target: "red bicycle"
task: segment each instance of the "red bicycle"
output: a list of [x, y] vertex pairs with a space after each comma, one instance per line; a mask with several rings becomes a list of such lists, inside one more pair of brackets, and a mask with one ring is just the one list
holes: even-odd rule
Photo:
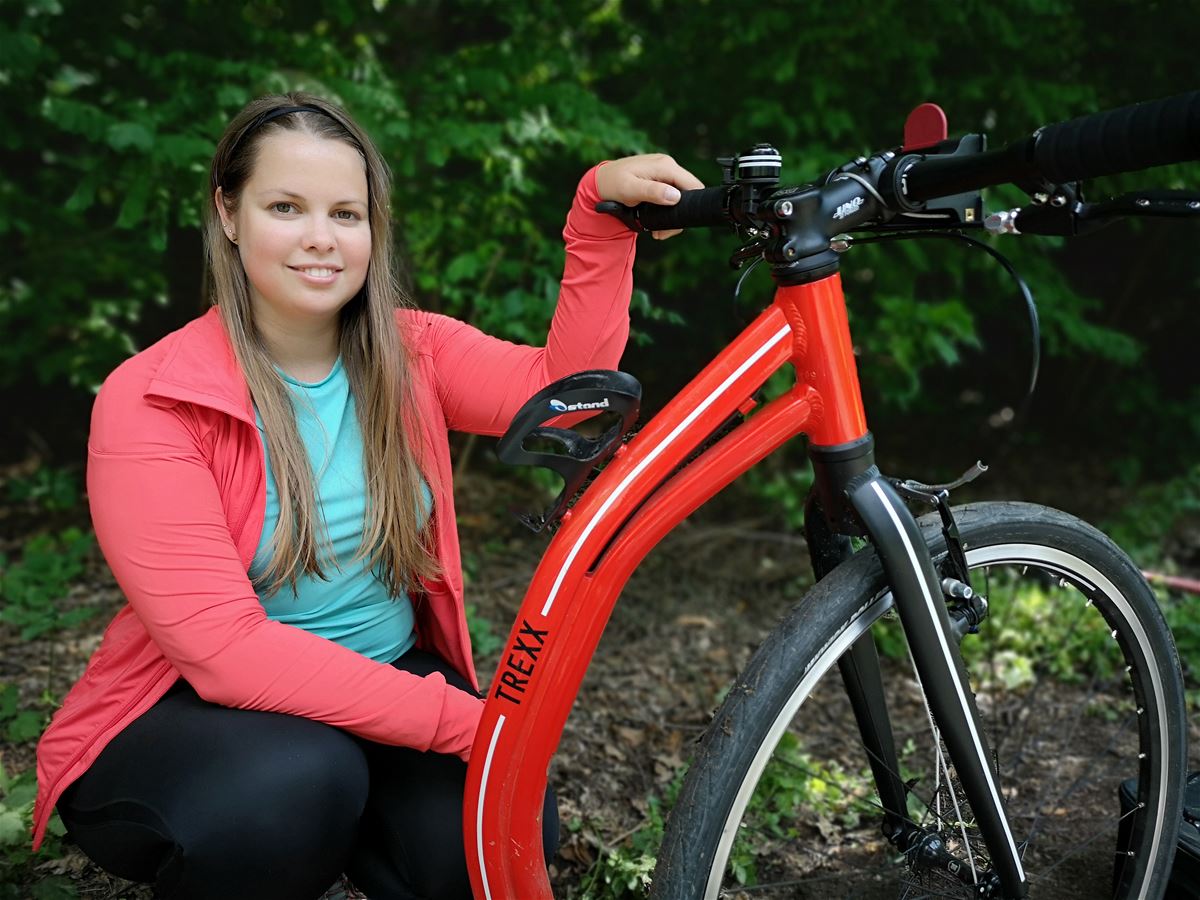
[[[636, 416], [639, 387], [623, 373], [585, 372], [552, 385], [527, 403], [498, 447], [502, 460], [553, 467], [567, 482], [557, 504], [529, 524], [558, 526], [525, 597], [489, 693], [470, 763], [464, 825], [475, 895], [482, 900], [550, 898], [539, 819], [550, 758], [620, 590], [646, 553], [686, 516], [793, 436], [806, 434], [816, 479], [806, 507], [806, 534], [818, 582], [771, 633], [734, 684], [700, 743], [670, 818], [651, 887], [654, 897], [1089, 897], [1154, 898], [1163, 895], [1177, 838], [1186, 758], [1183, 691], [1174, 643], [1149, 587], [1129, 557], [1096, 529], [1059, 511], [1017, 502], [949, 507], [950, 486], [887, 478], [876, 467], [860, 391], [838, 267], [856, 232], [900, 236], [985, 228], [995, 234], [1072, 234], [1126, 215], [1200, 215], [1200, 199], [1175, 192], [1141, 192], [1096, 203], [1084, 202], [1078, 180], [1200, 158], [1200, 91], [1051, 125], [1000, 150], [987, 151], [982, 134], [947, 140], [944, 114], [929, 104], [910, 115], [903, 147], [854, 160], [808, 185], [780, 188], [781, 156], [765, 144], [723, 161], [723, 184], [686, 194], [676, 207], [606, 208], [637, 230], [732, 225], [748, 240], [734, 259], [765, 259], [778, 287], [771, 305], [630, 441], [621, 441]], [[984, 217], [979, 190], [1000, 183], [1016, 183], [1033, 198], [1029, 206]], [[598, 437], [544, 424], [562, 414], [616, 413], [618, 421]], [[785, 365], [795, 368], [795, 385], [759, 408], [755, 393]], [[571, 507], [567, 505], [590, 472], [604, 468]], [[862, 745], [861, 764], [845, 764], [844, 749]], [[806, 821], [813, 814], [826, 820], [819, 835]], [[908, 503], [932, 512], [915, 519]]]

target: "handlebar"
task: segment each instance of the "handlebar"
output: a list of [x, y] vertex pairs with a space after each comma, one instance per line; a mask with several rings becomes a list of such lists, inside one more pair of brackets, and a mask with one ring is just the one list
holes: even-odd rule
[[987, 151], [981, 134], [945, 141], [919, 151], [889, 150], [845, 164], [816, 183], [794, 188], [779, 188], [779, 152], [760, 143], [742, 155], [720, 160], [725, 172], [721, 185], [683, 193], [676, 206], [645, 203], [633, 208], [606, 201], [596, 207], [617, 216], [635, 231], [735, 225], [754, 239], [733, 257], [736, 263], [758, 254], [774, 264], [776, 274], [803, 277], [836, 265], [829, 243], [833, 235], [854, 230], [958, 228], [983, 225], [979, 189], [1011, 182], [1034, 194], [1034, 205], [1020, 217], [1008, 212], [1003, 230], [1015, 233], [1018, 220], [1023, 231], [1045, 234], [1076, 234], [1083, 220], [1136, 214], [1194, 215], [1200, 212], [1200, 202], [1176, 196], [1156, 203], [1141, 196], [1127, 203], [1084, 205], [1072, 181], [1200, 159], [1200, 90], [1047, 125], [999, 150]]
[[945, 195], [1040, 177], [1054, 185], [1200, 159], [1200, 91], [1194, 91], [1159, 100], [1139, 103], [1043, 127], [1030, 136], [999, 150], [963, 157], [915, 159], [905, 173], [905, 198], [912, 201], [922, 201]]
[[646, 230], [670, 230], [684, 228], [726, 226], [730, 224], [728, 200], [732, 185], [724, 185], [694, 190], [683, 191], [679, 200], [673, 207], [647, 203], [638, 205], [636, 214], [641, 225]]
[[1140, 170], [1156, 166], [1195, 160], [1200, 156], [1200, 90], [1159, 100], [1135, 104], [1109, 111], [1081, 117], [1041, 129], [1034, 137], [1033, 160], [1040, 172], [1052, 182], [1059, 183]]

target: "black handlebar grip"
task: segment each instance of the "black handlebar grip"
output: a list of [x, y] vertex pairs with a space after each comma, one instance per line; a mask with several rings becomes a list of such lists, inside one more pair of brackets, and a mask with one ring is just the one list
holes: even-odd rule
[[1033, 153], [1035, 166], [1051, 182], [1060, 183], [1200, 159], [1200, 90], [1162, 99], [1140, 103], [1047, 126], [1037, 133]]
[[726, 198], [731, 188], [730, 184], [694, 190], [683, 191], [677, 204], [670, 206], [647, 203], [639, 204], [637, 208], [638, 219], [644, 229], [654, 231], [698, 227], [724, 226], [732, 224], [726, 208]]

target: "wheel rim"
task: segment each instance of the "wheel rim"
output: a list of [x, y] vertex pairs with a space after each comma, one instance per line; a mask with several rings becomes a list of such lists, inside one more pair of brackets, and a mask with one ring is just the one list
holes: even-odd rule
[[[1104, 574], [1079, 557], [1042, 545], [1011, 542], [972, 548], [967, 552], [976, 587], [991, 595], [993, 611], [981, 630], [987, 641], [969, 634], [962, 645], [1018, 840], [1024, 842], [1033, 895], [1061, 896], [1062, 879], [1079, 883], [1076, 871], [1086, 865], [1089, 884], [1077, 896], [1110, 896], [1119, 817], [1114, 780], [1139, 775], [1142, 788], [1138, 798], [1162, 809], [1168, 780], [1160, 775], [1150, 787], [1148, 772], [1166, 772], [1168, 743], [1164, 717], [1141, 715], [1139, 709], [1165, 710], [1164, 687], [1155, 666], [1146, 666], [1138, 690], [1112, 695], [1113, 684], [1133, 685], [1125, 670], [1127, 654], [1146, 656], [1149, 640], [1128, 599]], [[875, 627], [886, 640], [888, 626], [877, 627], [892, 605], [886, 592], [866, 601], [797, 686], [743, 780], [722, 834], [707, 887], [706, 897], [840, 896], [833, 882], [868, 882], [866, 893], [854, 889], [846, 896], [973, 896], [973, 889], [944, 872], [914, 872], [878, 833], [879, 812], [862, 816], [861, 776], [840, 770], [820, 749], [789, 736], [797, 710], [804, 722], [815, 689], [823, 707], [829, 693], [841, 693], [835, 662], [866, 629]], [[937, 759], [940, 742], [922, 701], [920, 716], [926, 720], [928, 762], [917, 762], [920, 778], [912, 791], [928, 825], [945, 835], [952, 851], [981, 871], [987, 867], [986, 855], [949, 766]], [[792, 841], [808, 842], [809, 847], [776, 850], [789, 839], [786, 808], [794, 797], [783, 797], [784, 815], [767, 795], [782, 785], [799, 797], [806, 778], [808, 791], [838, 796], [822, 814], [862, 819], [847, 832], [885, 863], [879, 868], [854, 870], [857, 863], [821, 858], [820, 834], [798, 831]], [[1044, 639], [1031, 641], [1032, 660], [1011, 649], [1022, 644], [1022, 635], [1001, 635], [1000, 630], [1048, 611], [1062, 645], [1057, 651]], [[1163, 823], [1136, 811], [1127, 821], [1136, 823], [1139, 842], [1153, 857], [1161, 843]], [[1100, 828], [1071, 820], [1071, 813], [1095, 809], [1095, 788], [1102, 781], [1109, 794]], [[894, 716], [903, 684], [899, 663], [887, 663], [884, 675]], [[1063, 683], [1076, 652], [1095, 669], [1083, 683]], [[813, 864], [803, 878], [789, 879], [780, 859], [809, 855]], [[1152, 727], [1158, 730], [1159, 761], [1139, 760]], [[1129, 624], [1113, 638], [1099, 639], [1114, 614]], [[1095, 885], [1103, 880], [1096, 858], [1107, 858], [1109, 892], [1096, 893]], [[1088, 775], [1087, 764], [1109, 756], [1118, 764]], [[909, 778], [903, 744], [907, 731], [896, 731], [903, 778]], [[859, 743], [851, 717], [842, 737], [850, 746]], [[1041, 795], [1032, 799], [1024, 795], [1039, 785], [1035, 770], [1042, 772]], [[801, 808], [795, 817], [797, 829], [814, 814]], [[792, 780], [771, 771], [780, 767], [797, 773]], [[1058, 749], [1043, 735], [1059, 731]], [[1109, 745], [1097, 745], [1098, 733], [1107, 731]], [[895, 886], [872, 893], [880, 879]], [[918, 716], [909, 708], [900, 718], [906, 723]], [[1047, 773], [1045, 759], [1060, 756]], [[1146, 883], [1129, 896], [1145, 896]], [[910, 816], [919, 813], [910, 797]], [[767, 809], [765, 828], [758, 820]]]

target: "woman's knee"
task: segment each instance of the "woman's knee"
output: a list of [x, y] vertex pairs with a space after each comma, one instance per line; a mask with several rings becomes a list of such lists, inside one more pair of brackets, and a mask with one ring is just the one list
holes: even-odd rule
[[[128, 767], [101, 766], [83, 776], [85, 791], [64, 795], [64, 800], [84, 800], [83, 808], [64, 803], [64, 822], [88, 826], [79, 832], [80, 846], [107, 870], [155, 883], [158, 895], [173, 898], [249, 896], [286, 900], [320, 893], [340, 872], [352, 846], [369, 791], [369, 772], [362, 748], [353, 737], [332, 727], [298, 717], [240, 711], [237, 732], [221, 727], [212, 729], [188, 751], [174, 745], [167, 758], [145, 759], [144, 779], [131, 780]], [[179, 733], [165, 745], [181, 743]]]
[[314, 728], [301, 730], [290, 741], [276, 743], [276, 754], [258, 756], [231, 773], [220, 789], [225, 798], [200, 816], [183, 817], [176, 837], [180, 850], [160, 876], [159, 887], [164, 896], [205, 897], [208, 886], [226, 885], [225, 896], [296, 898], [317, 895], [341, 872], [353, 845], [369, 788], [367, 764], [360, 748], [350, 736], [327, 726], [300, 720]]
[[362, 814], [369, 793], [369, 770], [361, 747], [351, 736], [334, 728], [304, 719], [294, 718], [269, 745], [271, 749], [240, 759], [237, 766], [228, 770], [211, 789], [219, 796], [217, 807], [237, 814], [236, 830], [243, 830], [251, 834], [284, 831], [297, 834], [312, 833], [314, 842], [322, 835], [352, 831]]

